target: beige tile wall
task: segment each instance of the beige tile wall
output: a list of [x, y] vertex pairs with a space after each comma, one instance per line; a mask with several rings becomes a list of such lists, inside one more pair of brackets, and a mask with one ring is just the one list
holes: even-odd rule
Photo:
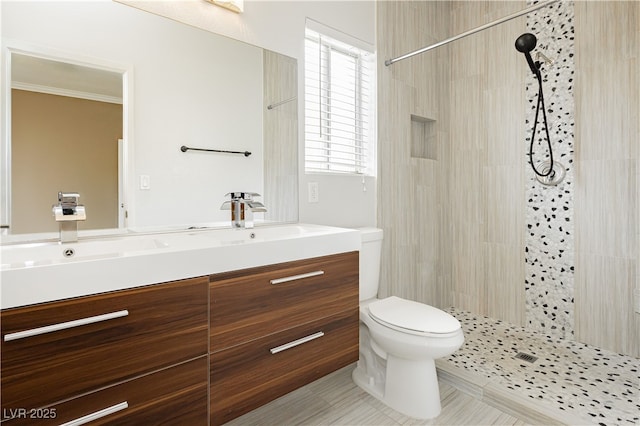
[[576, 261], [575, 283], [576, 339], [625, 354], [640, 356], [640, 316], [633, 310], [634, 290], [638, 283], [638, 179], [640, 80], [640, 3], [634, 1], [580, 2], [575, 3], [576, 59], [576, 176], [575, 201]]
[[[378, 224], [385, 230], [380, 296], [392, 294], [437, 305], [448, 296], [442, 289], [446, 287], [448, 269], [441, 266], [446, 262], [443, 249], [449, 230], [439, 226], [445, 213], [443, 202], [449, 187], [444, 165], [449, 157], [448, 127], [448, 86], [441, 83], [450, 70], [447, 47], [386, 67], [383, 61], [447, 37], [449, 5], [444, 2], [377, 2], [378, 66], [378, 112], [379, 116], [378, 139], [379, 177], [378, 194]], [[436, 136], [436, 160], [411, 157], [411, 114], [426, 119], [433, 120]]]
[[[520, 19], [387, 67], [379, 66], [379, 225], [385, 229], [384, 253], [387, 260], [383, 266], [381, 295], [396, 294], [440, 306], [455, 306], [522, 324], [524, 316], [524, 287], [523, 236], [524, 229], [522, 149], [524, 130], [524, 86], [519, 66], [526, 66], [514, 52], [513, 42], [524, 26], [524, 21]], [[524, 2], [379, 2], [378, 7], [378, 54], [381, 61], [430, 44], [520, 9]], [[438, 149], [437, 160], [410, 158], [410, 113], [436, 120]]]
[[[513, 48], [514, 41], [523, 31], [525, 24], [524, 18], [518, 18], [451, 44], [452, 73], [451, 78], [451, 148], [453, 152], [449, 165], [452, 188], [449, 194], [449, 216], [452, 220], [449, 225], [453, 230], [451, 255], [453, 264], [452, 284], [454, 305], [480, 313], [522, 325], [524, 320], [524, 161], [524, 70], [526, 64]], [[457, 34], [522, 9], [525, 2], [456, 2], [453, 7], [451, 33]]]

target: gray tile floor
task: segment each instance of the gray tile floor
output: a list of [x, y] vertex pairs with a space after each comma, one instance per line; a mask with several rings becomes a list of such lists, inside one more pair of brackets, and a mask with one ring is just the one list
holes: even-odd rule
[[442, 412], [437, 418], [425, 421], [419, 421], [405, 416], [387, 407], [355, 385], [351, 378], [351, 372], [355, 368], [355, 364], [337, 371], [319, 380], [282, 397], [227, 424], [232, 426], [265, 425], [342, 425], [455, 425], [524, 425], [522, 421], [471, 397], [446, 384], [441, 384], [440, 388], [442, 403]]
[[[541, 406], [550, 408], [559, 413], [566, 413], [568, 417], [585, 419], [583, 423], [611, 425], [640, 425], [640, 360], [569, 340], [559, 339], [533, 332], [500, 321], [452, 308], [447, 310], [461, 322], [465, 335], [465, 343], [457, 352], [442, 361], [471, 373]], [[514, 358], [519, 351], [538, 357], [535, 362], [530, 363]]]

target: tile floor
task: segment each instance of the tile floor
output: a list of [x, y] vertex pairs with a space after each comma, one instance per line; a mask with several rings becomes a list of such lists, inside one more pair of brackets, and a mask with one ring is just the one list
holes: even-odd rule
[[[529, 332], [520, 327], [452, 308], [447, 310], [462, 322], [465, 335], [463, 347], [454, 354], [437, 364], [444, 369], [453, 366], [473, 375], [484, 387], [488, 384], [499, 386], [508, 391], [543, 408], [547, 408], [566, 418], [581, 419], [587, 424], [620, 425], [640, 425], [640, 359], [603, 350], [584, 344]], [[525, 352], [538, 358], [535, 362], [529, 363], [513, 357], [519, 352]]]
[[472, 397], [446, 384], [441, 384], [440, 388], [442, 404], [442, 412], [436, 419], [420, 421], [405, 416], [387, 407], [355, 385], [351, 378], [351, 372], [355, 368], [353, 364], [288, 394], [226, 424], [230, 426], [278, 426], [301, 425], [371, 426], [398, 425], [525, 425], [522, 421]]
[[[454, 355], [438, 361], [442, 407], [441, 415], [433, 420], [420, 421], [405, 416], [389, 408], [356, 386], [351, 379], [351, 372], [356, 365], [346, 367], [228, 423], [233, 426], [266, 425], [485, 425], [561, 424], [580, 425], [594, 424], [607, 425], [640, 425], [640, 360], [592, 347], [587, 345], [530, 332], [512, 325], [452, 308], [447, 310], [461, 321], [465, 334], [465, 344]], [[520, 351], [538, 358], [532, 363], [513, 358]]]

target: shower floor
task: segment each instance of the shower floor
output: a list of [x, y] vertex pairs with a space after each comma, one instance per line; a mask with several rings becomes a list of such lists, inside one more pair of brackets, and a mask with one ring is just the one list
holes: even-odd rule
[[[452, 308], [446, 310], [461, 322], [465, 336], [465, 343], [455, 354], [437, 361], [438, 373], [440, 379], [510, 414], [515, 415], [532, 423], [545, 424], [554, 423], [620, 425], [640, 425], [640, 359], [603, 350], [587, 345], [527, 331], [523, 328], [500, 321]], [[513, 357], [520, 351], [538, 358], [532, 363]]]

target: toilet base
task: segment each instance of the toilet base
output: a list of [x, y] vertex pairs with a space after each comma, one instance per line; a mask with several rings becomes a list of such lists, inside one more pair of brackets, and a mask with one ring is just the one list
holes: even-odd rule
[[403, 414], [416, 419], [429, 419], [437, 417], [441, 411], [441, 406], [439, 390], [434, 360], [430, 359], [417, 361], [398, 358], [388, 355], [386, 362], [386, 370], [381, 379], [376, 380], [375, 376], [381, 376], [375, 372], [367, 372], [367, 364], [361, 358], [352, 374], [353, 381], [364, 390], [388, 406]]

